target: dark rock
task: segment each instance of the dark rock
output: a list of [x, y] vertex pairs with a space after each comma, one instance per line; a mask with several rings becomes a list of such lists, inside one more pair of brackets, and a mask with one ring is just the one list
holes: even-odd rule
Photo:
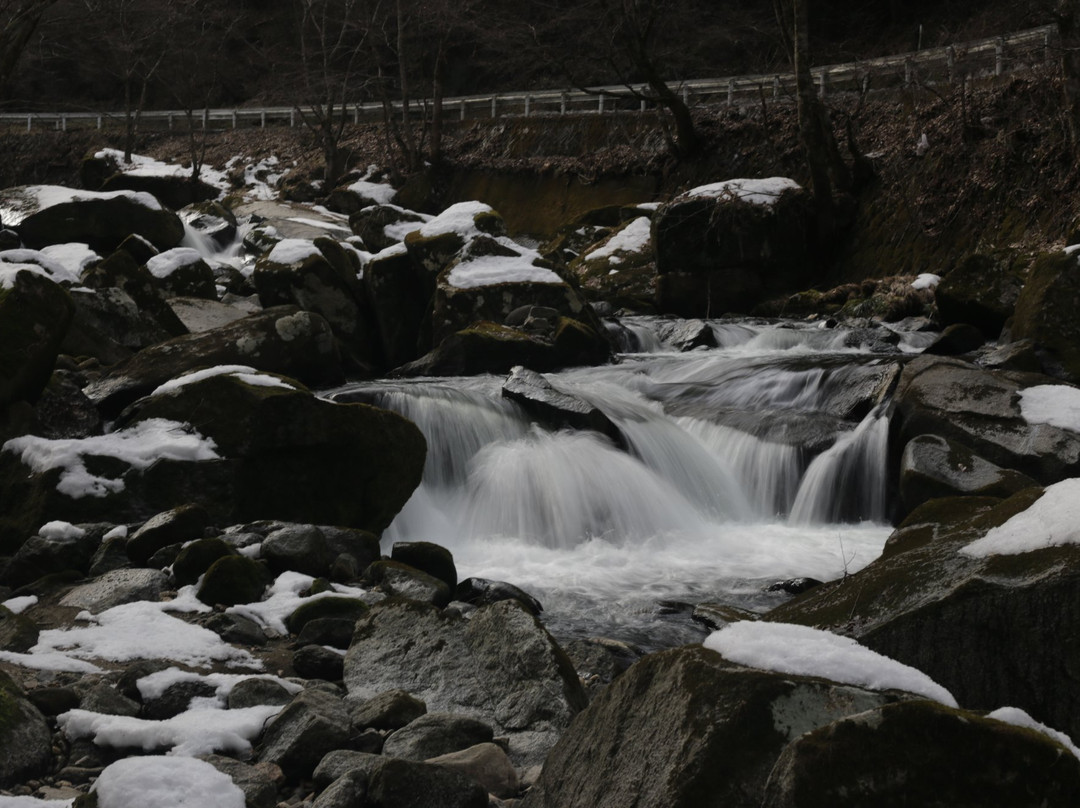
[[[611, 303], [619, 309], [653, 312], [656, 287], [656, 265], [651, 240], [649, 219], [643, 215], [624, 223], [610, 231], [605, 228], [596, 233], [604, 237], [582, 248], [580, 255], [569, 258], [567, 272], [573, 276], [590, 300], [600, 300]], [[574, 242], [564, 242], [564, 249]]]
[[137, 565], [144, 565], [155, 552], [171, 544], [201, 539], [205, 530], [210, 524], [210, 518], [204, 507], [198, 504], [186, 504], [155, 515], [127, 539], [127, 551], [130, 558]]
[[105, 573], [89, 583], [74, 588], [61, 599], [60, 605], [88, 611], [93, 614], [97, 614], [119, 605], [139, 601], [157, 602], [168, 581], [167, 576], [157, 569], [119, 569]]
[[85, 574], [103, 533], [102, 527], [92, 528], [77, 528], [81, 535], [75, 532], [48, 536], [34, 535], [22, 542], [15, 552], [7, 566], [0, 574], [0, 581], [8, 585], [18, 587], [46, 576], [68, 571]]
[[818, 586], [822, 585], [822, 581], [816, 579], [805, 577], [800, 577], [777, 582], [768, 586], [765, 591], [770, 592], [784, 592], [795, 595], [804, 593]]
[[368, 605], [358, 598], [339, 596], [330, 596], [310, 599], [295, 609], [285, 620], [285, 624], [290, 633], [298, 634], [305, 628], [308, 623], [318, 619], [333, 618], [346, 619], [354, 622], [368, 613]]
[[362, 770], [353, 770], [344, 774], [332, 782], [314, 801], [311, 808], [353, 808], [360, 805], [366, 805], [368, 776]]
[[996, 339], [1009, 317], [1011, 317], [1023, 284], [1022, 271], [1015, 253], [1003, 252], [995, 254], [973, 254], [963, 259], [944, 277], [933, 291], [941, 323], [947, 325], [967, 323], [979, 329], [986, 339]]
[[[184, 234], [182, 222], [175, 214], [162, 208], [152, 197], [131, 192], [101, 195], [91, 192], [60, 189], [53, 186], [29, 186], [7, 189], [0, 194], [3, 205], [24, 211], [24, 217], [15, 228], [26, 246], [35, 249], [50, 245], [76, 242], [88, 244], [94, 251], [104, 254], [112, 251], [129, 235], [136, 234], [148, 240], [160, 251], [178, 245]], [[70, 200], [49, 204], [50, 191], [55, 198], [71, 196]], [[38, 195], [39, 190], [45, 190], [45, 195]]]
[[48, 718], [53, 718], [67, 711], [78, 708], [80, 703], [79, 693], [72, 687], [42, 687], [29, 692], [26, 696], [42, 714]]
[[486, 790], [463, 774], [435, 765], [391, 758], [385, 761], [369, 780], [368, 798], [372, 808], [404, 808], [422, 805], [426, 808], [488, 808], [489, 802]]
[[85, 710], [108, 715], [134, 717], [139, 715], [141, 707], [139, 702], [120, 693], [110, 683], [102, 681], [95, 684], [83, 691], [80, 697], [79, 708]]
[[81, 390], [83, 383], [77, 374], [57, 369], [53, 374], [47, 386], [42, 390], [33, 410], [39, 427], [34, 431], [43, 437], [51, 439], [80, 438], [101, 434], [103, 422], [97, 410]]
[[165, 251], [147, 261], [146, 268], [157, 280], [163, 292], [170, 296], [188, 297], [213, 300], [218, 298], [214, 273], [196, 249], [184, 247]]
[[220, 538], [196, 539], [182, 548], [172, 565], [173, 574], [178, 586], [183, 586], [195, 583], [202, 574], [218, 559], [236, 553], [232, 546]]
[[143, 350], [128, 360], [111, 369], [84, 391], [104, 413], [114, 415], [140, 397], [148, 394], [165, 382], [195, 368], [235, 364], [292, 377], [304, 383], [330, 385], [343, 379], [337, 348], [328, 324], [321, 317], [289, 307], [279, 307], [261, 312], [216, 329], [176, 338]]
[[0, 604], [0, 650], [18, 653], [26, 653], [37, 643], [39, 634], [38, 626], [28, 617], [22, 614], [15, 614], [11, 610]]
[[7, 788], [46, 772], [52, 763], [52, 738], [44, 717], [9, 676], [0, 670], [0, 748], [5, 752], [0, 757], [0, 787]]
[[213, 562], [206, 572], [197, 593], [198, 599], [208, 605], [219, 605], [230, 606], [242, 603], [248, 603], [260, 600], [266, 588], [272, 580], [272, 576], [264, 564], [241, 555], [226, 555]]
[[407, 565], [423, 572], [445, 583], [452, 592], [457, 585], [457, 573], [452, 554], [445, 547], [429, 542], [395, 542], [391, 549], [391, 560]]
[[327, 544], [335, 555], [348, 555], [353, 559], [361, 571], [380, 557], [381, 551], [379, 538], [372, 532], [358, 529], [333, 526], [320, 525], [319, 528]]
[[1002, 468], [978, 456], [961, 444], [937, 435], [920, 435], [908, 442], [900, 459], [899, 487], [901, 514], [905, 516], [921, 504], [935, 498], [967, 495], [1005, 498], [1026, 488], [1039, 486], [1035, 480], [1019, 472]]
[[601, 638], [572, 639], [563, 645], [575, 669], [590, 695], [609, 684], [642, 657], [643, 653], [634, 646], [620, 641]]
[[1031, 269], [1016, 304], [1010, 335], [1011, 340], [1033, 339], [1045, 373], [1070, 382], [1080, 382], [1080, 277], [1077, 254], [1061, 252], [1041, 255]]
[[270, 533], [262, 544], [260, 555], [275, 573], [279, 573], [291, 570], [318, 577], [326, 575], [336, 555], [329, 547], [321, 530], [311, 525], [288, 525]]
[[215, 695], [216, 688], [212, 685], [202, 681], [189, 680], [177, 682], [169, 686], [159, 697], [151, 699], [144, 699], [143, 712], [143, 717], [149, 720], [164, 720], [188, 711], [192, 699], [211, 697]]
[[586, 701], [581, 685], [567, 657], [533, 616], [515, 601], [503, 601], [474, 611], [468, 620], [444, 613], [429, 605], [392, 598], [373, 607], [370, 613], [358, 622], [353, 642], [346, 657], [345, 682], [351, 700], [366, 700], [388, 689], [402, 689], [423, 700], [431, 711], [450, 712], [476, 718], [492, 726], [498, 735], [508, 734], [511, 754], [518, 761], [537, 762]]
[[565, 808], [637, 805], [641, 808], [699, 808], [758, 804], [772, 766], [786, 744], [815, 727], [896, 700], [895, 696], [829, 683], [823, 680], [754, 670], [726, 662], [720, 655], [697, 645], [648, 655], [599, 694], [562, 737], [547, 758], [539, 779], [521, 804], [527, 808], [546, 806]]
[[662, 320], [656, 332], [661, 342], [683, 352], [689, 351], [701, 347], [717, 347], [716, 335], [711, 326], [702, 320], [692, 319], [686, 320]]
[[92, 577], [97, 577], [111, 571], [130, 567], [131, 562], [127, 552], [127, 536], [115, 536], [104, 541], [97, 549], [92, 557], [88, 573]]
[[711, 603], [700, 603], [695, 605], [691, 615], [692, 620], [703, 625], [707, 628], [714, 631], [732, 623], [740, 621], [757, 619], [759, 615], [749, 611], [725, 604]]
[[220, 194], [217, 188], [199, 179], [181, 175], [145, 175], [126, 173], [116, 173], [106, 179], [100, 189], [106, 192], [123, 190], [150, 193], [164, 205], [173, 210], [177, 210], [197, 202], [214, 199]]
[[313, 688], [298, 694], [283, 711], [276, 716], [266, 728], [256, 752], [258, 760], [277, 764], [291, 781], [310, 778], [318, 762], [329, 752], [348, 746], [351, 729], [351, 724], [347, 709], [341, 699]]
[[518, 403], [525, 411], [545, 425], [556, 429], [568, 427], [577, 430], [591, 430], [607, 436], [618, 446], [625, 448], [627, 442], [621, 431], [605, 413], [585, 400], [559, 390], [545, 377], [525, 367], [518, 366], [513, 368], [502, 387], [502, 395]]
[[349, 223], [354, 234], [358, 235], [369, 250], [376, 252], [381, 251], [403, 240], [408, 225], [415, 224], [418, 229], [425, 220], [421, 215], [394, 205], [381, 204], [369, 206], [350, 214]]
[[398, 596], [420, 602], [431, 603], [441, 608], [449, 604], [451, 597], [451, 589], [442, 581], [422, 571], [396, 561], [382, 560], [374, 563], [364, 572], [364, 579], [375, 585], [381, 591], [392, 596]]
[[165, 660], [136, 660], [125, 667], [116, 682], [116, 690], [125, 697], [140, 703], [143, 701], [141, 692], [138, 687], [138, 680], [171, 667], [171, 663]]
[[929, 701], [913, 701], [889, 705], [818, 728], [794, 740], [782, 753], [771, 774], [761, 808], [792, 808], [803, 805], [840, 805], [863, 808], [897, 805], [974, 805], [1001, 808], [1023, 805], [1070, 806], [1080, 801], [1080, 761], [1048, 737], [966, 711], [952, 709]]
[[931, 355], [948, 356], [957, 356], [973, 352], [979, 348], [985, 343], [986, 339], [982, 331], [969, 323], [954, 323], [945, 328], [938, 338], [924, 349], [923, 353]]
[[541, 603], [535, 598], [513, 584], [480, 578], [472, 577], [461, 582], [455, 590], [454, 596], [455, 600], [479, 606], [487, 605], [504, 600], [516, 600], [529, 612], [535, 616], [540, 614], [543, 610]]
[[842, 627], [869, 648], [918, 669], [949, 690], [959, 702], [973, 709], [994, 709], [1006, 704], [1021, 708], [1041, 722], [1075, 736], [1080, 734], [1080, 706], [1070, 671], [1080, 662], [1080, 599], [1075, 596], [1080, 584], [1080, 548], [1069, 544], [1020, 554], [973, 557], [960, 552], [963, 547], [1027, 508], [1042, 494], [1038, 489], [1021, 492], [1006, 500], [971, 496], [931, 501], [913, 511], [891, 536], [880, 558], [840, 583], [820, 587], [773, 610], [765, 619], [825, 627]]
[[16, 272], [11, 289], [0, 288], [0, 409], [15, 401], [35, 401], [49, 382], [63, 338], [72, 319], [74, 306], [68, 293], [52, 280], [27, 271]]
[[261, 705], [286, 705], [293, 699], [293, 694], [278, 682], [268, 678], [252, 677], [239, 682], [231, 689], [227, 698], [227, 705], [229, 709], [239, 709]]
[[495, 743], [482, 743], [460, 751], [449, 753], [428, 759], [428, 763], [458, 772], [468, 777], [489, 793], [501, 798], [511, 798], [518, 795], [520, 788], [519, 778], [505, 751]]
[[490, 742], [494, 735], [490, 726], [476, 719], [449, 713], [426, 713], [390, 735], [384, 743], [383, 754], [387, 756], [420, 761], [469, 748], [477, 744]]
[[978, 358], [976, 363], [988, 369], [1017, 371], [1029, 373], [1038, 373], [1043, 371], [1034, 340], [1023, 339], [1001, 345]]
[[222, 614], [218, 613], [210, 616], [205, 623], [205, 627], [215, 632], [227, 642], [244, 645], [259, 646], [265, 645], [268, 641], [267, 635], [259, 625], [250, 619], [238, 614]]
[[342, 654], [319, 645], [305, 645], [294, 652], [292, 659], [293, 668], [299, 676], [308, 679], [316, 679], [334, 682], [343, 680], [344, 659]]
[[429, 314], [433, 288], [425, 289], [426, 282], [405, 250], [386, 252], [375, 257], [365, 267], [363, 280], [371, 305], [373, 319], [386, 367], [394, 368], [416, 359], [431, 348]]
[[257, 766], [252, 766], [235, 759], [218, 755], [207, 755], [199, 757], [231, 778], [234, 784], [244, 792], [245, 800], [245, 808], [274, 808], [277, 804], [277, 789], [274, 781], [265, 770]]
[[297, 634], [297, 646], [314, 644], [346, 650], [351, 641], [356, 618], [330, 617], [310, 619]]
[[381, 755], [345, 749], [339, 749], [327, 753], [320, 761], [313, 773], [313, 784], [318, 789], [325, 788], [342, 776], [350, 772], [359, 772], [369, 777], [386, 761]]
[[427, 708], [423, 701], [402, 690], [389, 690], [363, 701], [350, 701], [349, 708], [355, 726], [383, 730], [399, 730], [427, 713]]

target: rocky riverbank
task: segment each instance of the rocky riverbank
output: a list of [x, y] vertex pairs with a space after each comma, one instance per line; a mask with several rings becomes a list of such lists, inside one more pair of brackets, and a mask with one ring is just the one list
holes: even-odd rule
[[[1074, 253], [1059, 244], [1014, 278], [988, 259], [969, 259], [944, 277], [905, 275], [811, 291], [809, 195], [788, 177], [710, 181], [665, 200], [607, 207], [566, 223], [549, 241], [531, 247], [510, 238], [502, 215], [479, 201], [412, 210], [377, 173], [354, 176], [314, 207], [276, 198], [273, 161], [239, 161], [196, 186], [152, 160], [124, 170], [105, 152], [84, 165], [85, 187], [23, 186], [0, 192], [0, 780], [5, 796], [115, 806], [151, 798], [160, 782], [204, 805], [524, 806], [898, 804], [1075, 805], [1080, 792], [1075, 689], [1078, 565], [1073, 505], [1080, 452]], [[350, 378], [510, 374], [503, 390], [543, 425], [595, 431], [621, 452], [629, 440], [609, 416], [541, 375], [568, 366], [601, 366], [632, 345], [628, 311], [682, 314], [660, 330], [670, 351], [708, 351], [718, 339], [708, 320], [730, 311], [796, 315], [887, 358], [833, 401], [835, 422], [888, 422], [886, 470], [898, 525], [879, 560], [826, 585], [789, 582], [794, 598], [764, 615], [714, 604], [697, 613], [716, 633], [700, 643], [649, 655], [605, 638], [560, 643], [545, 629], [543, 605], [508, 581], [460, 580], [452, 554], [436, 543], [379, 540], [420, 482], [430, 455], [423, 433], [407, 418], [358, 400], [315, 395]]]

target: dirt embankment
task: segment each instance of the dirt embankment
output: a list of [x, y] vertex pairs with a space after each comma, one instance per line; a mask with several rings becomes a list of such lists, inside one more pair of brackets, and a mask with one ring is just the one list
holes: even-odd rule
[[[1014, 250], [1027, 255], [1066, 241], [1080, 214], [1080, 200], [1073, 192], [1079, 171], [1067, 139], [1058, 80], [1049, 69], [1005, 78], [980, 87], [923, 89], [870, 98], [831, 98], [838, 136], [845, 141], [849, 121], [859, 149], [871, 158], [877, 177], [859, 193], [855, 227], [838, 251], [834, 269], [826, 283], [922, 272], [944, 273], [972, 251]], [[546, 231], [585, 209], [608, 204], [658, 200], [691, 186], [727, 178], [783, 175], [807, 182], [793, 108], [773, 106], [701, 111], [697, 118], [707, 146], [694, 161], [675, 161], [666, 150], [662, 129], [653, 116], [627, 112], [604, 117], [507, 118], [449, 125], [441, 167], [420, 180], [411, 178], [406, 203], [413, 207], [436, 207], [466, 198], [480, 198], [498, 207], [516, 231]], [[120, 133], [85, 132], [0, 133], [0, 185], [77, 182], [81, 157], [98, 148], [119, 145]], [[220, 168], [235, 155], [255, 160], [275, 154], [295, 177], [311, 181], [321, 176], [321, 153], [310, 134], [301, 129], [249, 129], [210, 133], [206, 143], [206, 162]], [[356, 126], [345, 139], [354, 166], [389, 165], [393, 159], [380, 126]], [[175, 133], [146, 133], [137, 150], [161, 158], [184, 162], [190, 153], [188, 137]], [[925, 133], [927, 148], [917, 148]]]

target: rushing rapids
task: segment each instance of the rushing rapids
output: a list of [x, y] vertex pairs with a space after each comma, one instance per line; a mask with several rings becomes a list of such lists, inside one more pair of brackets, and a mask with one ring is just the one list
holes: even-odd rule
[[500, 392], [504, 380], [495, 376], [365, 383], [329, 393], [336, 400], [364, 400], [402, 413], [422, 428], [429, 446], [424, 482], [387, 532], [388, 541], [431, 540], [453, 549], [460, 574], [511, 581], [535, 593], [545, 603], [548, 624], [557, 635], [601, 634], [655, 647], [697, 639], [696, 630], [687, 619], [664, 619], [659, 601], [718, 602], [763, 610], [782, 597], [762, 591], [768, 583], [798, 575], [828, 580], [857, 570], [877, 557], [887, 535], [886, 398], [899, 356], [923, 335], [905, 335], [886, 352], [865, 333], [792, 324], [710, 323], [717, 347], [676, 353], [659, 337], [658, 321], [638, 317], [619, 326], [626, 351], [618, 364], [547, 374], [555, 388], [599, 408], [625, 437], [625, 449], [597, 432], [546, 429]]

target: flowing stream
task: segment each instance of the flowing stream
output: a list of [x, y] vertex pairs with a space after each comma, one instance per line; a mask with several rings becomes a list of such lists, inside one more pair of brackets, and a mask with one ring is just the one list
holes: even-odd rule
[[637, 317], [623, 322], [618, 335], [627, 350], [616, 364], [544, 374], [555, 387], [602, 410], [624, 435], [624, 449], [598, 433], [546, 428], [500, 392], [504, 378], [491, 376], [362, 383], [327, 393], [333, 400], [364, 400], [404, 414], [423, 430], [429, 445], [424, 481], [384, 536], [384, 542], [428, 540], [451, 549], [461, 578], [476, 576], [515, 583], [542, 600], [546, 625], [558, 637], [599, 636], [633, 642], [647, 650], [701, 639], [705, 631], [683, 614], [673, 614], [669, 602], [712, 602], [763, 611], [789, 596], [764, 591], [769, 584], [799, 575], [828, 580], [859, 570], [879, 555], [887, 535], [886, 447], [888, 422], [883, 410], [900, 353], [921, 347], [912, 334], [885, 348], [860, 332], [787, 324], [710, 322], [717, 347], [678, 353], [663, 341], [663, 321]]

